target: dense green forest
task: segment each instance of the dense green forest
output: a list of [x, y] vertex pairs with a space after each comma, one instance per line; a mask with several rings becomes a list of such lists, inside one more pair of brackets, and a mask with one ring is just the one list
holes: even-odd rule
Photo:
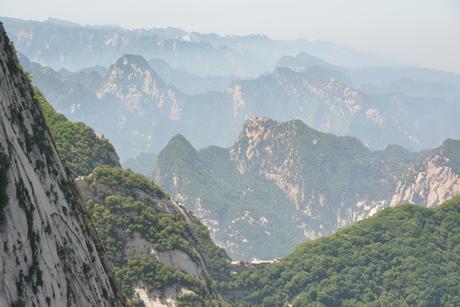
[[289, 256], [278, 263], [260, 266], [254, 269], [246, 270], [233, 276], [230, 282], [222, 284], [222, 289], [229, 302], [236, 306], [281, 306], [288, 304], [295, 306], [460, 306], [460, 196], [432, 209], [421, 208], [415, 205], [406, 205], [384, 210], [373, 217], [341, 230], [330, 236], [302, 244]]

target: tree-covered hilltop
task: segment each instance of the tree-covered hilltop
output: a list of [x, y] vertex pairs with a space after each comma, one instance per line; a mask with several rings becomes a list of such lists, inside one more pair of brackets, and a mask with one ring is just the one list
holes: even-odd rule
[[179, 306], [193, 306], [204, 304], [208, 306], [218, 304], [220, 300], [216, 291], [216, 281], [223, 280], [229, 276], [230, 268], [230, 260], [224, 250], [216, 246], [210, 238], [208, 230], [185, 209], [173, 202], [156, 184], [144, 177], [129, 170], [106, 166], [96, 168], [90, 176], [77, 181], [86, 201], [92, 218], [114, 265], [116, 276], [120, 281], [125, 295], [136, 301], [140, 291], [145, 291], [149, 294], [155, 293], [161, 299], [168, 297], [168, 292], [174, 291], [178, 293], [171, 298], [177, 300]]
[[71, 122], [63, 115], [55, 111], [53, 107], [49, 104], [39, 90], [35, 88], [35, 96], [42, 110], [44, 116], [62, 160], [71, 172], [74, 177], [89, 175], [96, 166], [103, 165], [120, 166], [119, 159], [111, 143], [104, 137], [96, 134], [93, 129], [81, 122]]
[[456, 197], [433, 209], [427, 209], [412, 205], [404, 205], [384, 210], [373, 217], [338, 231], [334, 234], [324, 238], [308, 242], [298, 247], [294, 253], [278, 263], [257, 267], [252, 270], [244, 270], [234, 276], [231, 281], [223, 285], [225, 296], [234, 306], [282, 306], [288, 304], [295, 306], [460, 306], [460, 197]]

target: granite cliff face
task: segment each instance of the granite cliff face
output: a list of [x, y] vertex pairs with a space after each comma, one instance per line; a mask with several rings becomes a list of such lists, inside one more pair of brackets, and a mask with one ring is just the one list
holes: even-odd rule
[[434, 150], [427, 158], [410, 168], [398, 183], [395, 193], [391, 199], [390, 206], [394, 206], [406, 202], [414, 203], [429, 207], [437, 205], [455, 196], [460, 194], [460, 141], [448, 139], [440, 147]]
[[142, 56], [125, 55], [118, 59], [116, 63], [110, 67], [106, 77], [96, 94], [98, 99], [116, 99], [129, 110], [139, 116], [154, 116], [159, 113], [171, 120], [178, 120], [181, 118], [182, 104], [182, 94], [171, 87], [166, 85], [150, 67]]
[[2, 273], [0, 284], [0, 305], [5, 306], [24, 303], [28, 306], [123, 306], [124, 301], [112, 275], [110, 264], [106, 260], [102, 244], [81, 202], [80, 196], [72, 180], [67, 176], [45, 122], [29, 81], [20, 67], [14, 51], [1, 25], [0, 28], [0, 146], [1, 164], [0, 168], [1, 188], [0, 195], [1, 239], [3, 246], [0, 252], [0, 269]]

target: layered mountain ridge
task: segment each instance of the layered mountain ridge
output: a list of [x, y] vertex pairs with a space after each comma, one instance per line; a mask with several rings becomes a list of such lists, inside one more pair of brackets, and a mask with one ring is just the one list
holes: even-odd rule
[[124, 54], [138, 54], [148, 58], [161, 58], [176, 68], [182, 68], [201, 77], [212, 76], [221, 76], [254, 77], [274, 68], [279, 58], [284, 55], [294, 55], [304, 51], [317, 56], [322, 55], [328, 60], [345, 66], [380, 65], [395, 62], [384, 58], [331, 43], [305, 40], [285, 41], [272, 40], [262, 35], [234, 36], [220, 36], [216, 34], [189, 33], [179, 29], [166, 28], [142, 29], [129, 30], [112, 26], [84, 26], [64, 21], [49, 20], [41, 22], [2, 17], [7, 31], [19, 50], [35, 62], [58, 69], [63, 67], [73, 70], [95, 65], [109, 66], [118, 58]]
[[[460, 198], [454, 198], [435, 208], [427, 209], [411, 205], [398, 206], [401, 202], [416, 201], [422, 206], [435, 206], [459, 192], [460, 141], [448, 139], [436, 149], [413, 153], [398, 145], [388, 145], [384, 150], [372, 151], [355, 138], [317, 131], [299, 120], [280, 122], [264, 117], [244, 117], [244, 126], [237, 139], [227, 148], [211, 146], [197, 151], [183, 135], [175, 135], [157, 158], [150, 155], [138, 159], [156, 159], [155, 174], [161, 184], [205, 223], [212, 233], [189, 211], [147, 178], [120, 167], [119, 158], [109, 140], [82, 123], [72, 122], [54, 110], [37, 89], [33, 90], [28, 76], [21, 68], [4, 31], [0, 28], [0, 223], [3, 248], [0, 252], [0, 268], [3, 273], [0, 283], [0, 306], [126, 306], [143, 306], [268, 306], [313, 306], [400, 305], [455, 306], [460, 304], [458, 255]], [[116, 122], [91, 111], [114, 113], [117, 121], [131, 115], [136, 121], [143, 116], [144, 105], [166, 121], [189, 128], [186, 124], [170, 117], [168, 85], [161, 82], [142, 57], [124, 56], [110, 69], [95, 67], [73, 73], [64, 69], [57, 72], [33, 63], [34, 71], [50, 78], [39, 80], [56, 87], [53, 93], [67, 96], [71, 114], [89, 115], [112, 124]], [[186, 97], [180, 119], [196, 122], [202, 110], [236, 119], [252, 105], [243, 86], [230, 95], [243, 100], [237, 110], [217, 101], [230, 93], [216, 93]], [[278, 86], [295, 96], [299, 83], [283, 80], [283, 75], [300, 74], [311, 82], [337, 83], [345, 89], [349, 81], [336, 71], [315, 66], [313, 70], [279, 69], [265, 79], [268, 91]], [[231, 262], [225, 250], [214, 245], [211, 236], [239, 259], [272, 258], [287, 254], [299, 241], [324, 235], [363, 218], [367, 219], [324, 238], [304, 243], [286, 258], [272, 261]], [[218, 115], [199, 123], [207, 130], [227, 125]], [[185, 34], [176, 28], [151, 31], [157, 35], [174, 39]], [[267, 37], [225, 38], [239, 44], [242, 40], [266, 42]], [[51, 19], [49, 24], [72, 28], [79, 25]], [[80, 90], [96, 99], [78, 102]], [[196, 138], [203, 137], [199, 129], [190, 133]], [[224, 38], [210, 35], [207, 39], [218, 42]], [[140, 134], [135, 130], [127, 130], [131, 138]], [[189, 32], [187, 40], [198, 39]], [[304, 55], [306, 62], [316, 60]]]
[[[318, 59], [305, 61], [312, 56], [302, 54], [295, 65], [285, 60], [280, 60], [280, 67], [255, 79], [234, 80], [222, 91], [214, 91], [193, 95], [185, 94], [172, 85], [166, 84], [142, 56], [126, 55], [119, 58], [116, 63], [106, 70], [96, 67], [73, 73], [66, 71], [54, 71], [24, 59], [25, 69], [30, 72], [36, 85], [41, 87], [45, 95], [57, 109], [73, 120], [83, 121], [112, 140], [123, 160], [133, 157], [143, 152], [158, 153], [176, 133], [183, 134], [200, 148], [210, 145], [229, 146], [248, 116], [265, 116], [278, 120], [300, 119], [315, 129], [340, 135], [356, 136], [372, 149], [382, 149], [388, 144], [397, 144], [415, 151], [438, 146], [445, 138], [460, 138], [458, 129], [452, 124], [460, 111], [457, 103], [460, 96], [455, 90], [441, 91], [444, 87], [455, 88], [455, 83], [448, 83], [419, 97], [412, 95], [415, 89], [409, 88], [399, 92], [386, 92], [382, 94], [373, 90], [368, 93], [365, 85], [356, 82], [359, 78], [355, 70], [338, 67]], [[439, 73], [432, 73], [432, 83], [439, 78], [454, 82], [455, 78]], [[413, 76], [430, 74], [422, 71]], [[420, 83], [416, 88], [424, 87], [424, 83]]]
[[460, 141], [448, 140], [439, 148], [425, 152], [411, 152], [399, 146], [392, 145], [381, 151], [371, 151], [355, 138], [337, 136], [320, 132], [309, 127], [299, 120], [284, 122], [279, 122], [266, 118], [252, 117], [246, 121], [242, 131], [232, 146], [226, 149], [212, 146], [197, 151], [183, 136], [175, 136], [158, 156], [156, 167], [156, 181], [171, 194], [196, 214], [210, 229], [214, 239], [225, 248], [231, 256], [239, 259], [274, 258], [284, 255], [281, 251], [291, 249], [300, 241], [326, 235], [342, 227], [373, 215], [384, 208], [407, 202], [417, 203], [424, 206], [434, 206], [457, 194], [460, 175], [457, 166], [459, 160], [455, 153]]

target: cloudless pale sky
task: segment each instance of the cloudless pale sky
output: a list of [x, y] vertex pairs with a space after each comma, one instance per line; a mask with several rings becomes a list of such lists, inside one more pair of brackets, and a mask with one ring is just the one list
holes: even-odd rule
[[0, 16], [4, 16], [38, 20], [54, 17], [84, 24], [112, 24], [129, 28], [178, 27], [188, 31], [207, 32], [215, 32], [221, 34], [245, 34], [256, 33], [265, 34], [276, 39], [287, 39], [304, 38], [312, 40], [324, 40], [400, 59], [406, 62], [421, 66], [446, 70], [460, 72], [460, 0], [0, 0]]

